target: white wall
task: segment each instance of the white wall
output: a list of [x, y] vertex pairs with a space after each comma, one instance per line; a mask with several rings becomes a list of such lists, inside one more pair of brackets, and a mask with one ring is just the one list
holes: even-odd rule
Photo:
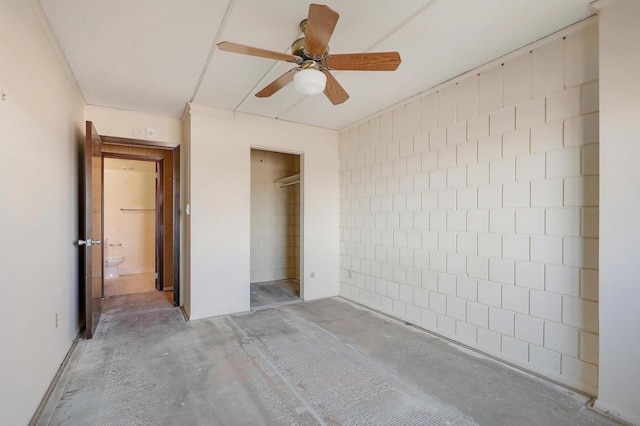
[[0, 2], [0, 90], [6, 94], [6, 99], [0, 101], [0, 264], [3, 306], [0, 310], [0, 409], [3, 424], [19, 425], [28, 423], [80, 329], [78, 282], [79, 250], [74, 244], [78, 238], [79, 206], [79, 156], [84, 138], [83, 102], [48, 38], [49, 29], [39, 22], [39, 11], [27, 0], [7, 0]]
[[636, 424], [640, 424], [640, 324], [640, 192], [638, 188], [640, 181], [640, 86], [639, 72], [640, 68], [640, 3], [636, 0], [598, 1], [601, 8], [599, 17], [600, 27], [600, 136], [601, 144], [600, 167], [602, 175], [600, 186], [601, 211], [600, 218], [601, 243], [600, 248], [600, 382], [597, 407], [622, 417]]
[[337, 132], [327, 130], [190, 104], [190, 127], [190, 190], [187, 197], [191, 205], [190, 229], [190, 297], [188, 313], [193, 319], [249, 310], [250, 258], [250, 200], [251, 148], [290, 152], [302, 155], [302, 172], [303, 225], [302, 248], [303, 264], [301, 274], [304, 300], [309, 300], [338, 295], [338, 174]]
[[341, 295], [400, 318], [520, 366], [594, 394], [598, 387], [598, 28], [596, 19], [592, 19], [444, 85], [414, 100], [341, 132], [340, 146], [341, 196]]
[[251, 283], [262, 282], [292, 278], [299, 279], [300, 221], [300, 184], [295, 184], [278, 188], [274, 182], [282, 178], [288, 177], [299, 173], [299, 156], [285, 153], [261, 150], [251, 150]]

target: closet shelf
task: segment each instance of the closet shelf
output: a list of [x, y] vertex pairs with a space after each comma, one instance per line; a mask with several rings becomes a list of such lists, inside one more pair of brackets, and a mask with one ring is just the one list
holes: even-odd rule
[[277, 188], [281, 188], [300, 183], [300, 174], [296, 174], [294, 175], [279, 179], [274, 182]]

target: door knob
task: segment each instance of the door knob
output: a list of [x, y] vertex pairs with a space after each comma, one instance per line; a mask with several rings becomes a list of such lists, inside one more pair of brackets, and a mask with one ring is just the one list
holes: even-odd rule
[[80, 246], [86, 245], [88, 247], [92, 246], [94, 244], [98, 245], [101, 244], [101, 240], [95, 240], [87, 239], [85, 240], [79, 240], [77, 241], [77, 245]]

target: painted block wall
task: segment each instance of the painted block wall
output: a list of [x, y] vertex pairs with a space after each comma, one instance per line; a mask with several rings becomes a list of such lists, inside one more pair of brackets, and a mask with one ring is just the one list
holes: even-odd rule
[[300, 185], [296, 184], [280, 188], [273, 183], [279, 179], [299, 173], [299, 157], [291, 154], [260, 150], [251, 150], [251, 283], [293, 278], [299, 279], [300, 221]]
[[311, 300], [338, 295], [339, 237], [339, 181], [338, 136], [335, 131], [208, 107], [190, 103], [188, 112], [189, 140], [189, 193], [185, 195], [190, 203], [189, 236], [190, 288], [184, 291], [189, 293], [188, 310], [190, 320], [250, 310], [250, 252], [251, 148], [300, 154], [303, 179], [301, 188], [302, 218], [301, 254], [302, 258], [301, 277], [302, 299]]
[[0, 1], [0, 90], [7, 96], [0, 101], [0, 251], [1, 284], [4, 303], [0, 313], [0, 402], [1, 424], [24, 425], [28, 424], [82, 326], [78, 291], [80, 250], [75, 244], [78, 236], [81, 156], [84, 137], [83, 100], [56, 47], [56, 43], [36, 2], [17, 0]]
[[598, 35], [597, 20], [591, 19], [536, 45], [468, 74], [340, 133], [340, 295], [407, 321], [517, 365], [593, 394], [598, 390]]
[[[103, 187], [104, 195], [104, 239], [108, 241], [108, 257], [112, 258], [124, 256], [125, 260], [119, 267], [120, 274], [130, 274], [155, 272], [155, 162], [129, 161], [123, 164], [135, 164], [137, 169], [131, 170], [125, 170], [108, 167], [109, 162], [115, 160], [106, 158], [105, 163]], [[119, 167], [123, 160], [116, 160], [115, 164]], [[130, 209], [143, 209], [144, 211], [132, 210]]]

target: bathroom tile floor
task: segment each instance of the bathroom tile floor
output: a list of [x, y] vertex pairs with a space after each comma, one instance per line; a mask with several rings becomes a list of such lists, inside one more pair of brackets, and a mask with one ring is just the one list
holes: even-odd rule
[[156, 291], [155, 284], [155, 273], [142, 273], [138, 274], [132, 274], [122, 275], [118, 278], [104, 280], [104, 296], [107, 297]]
[[106, 298], [103, 313], [93, 340], [80, 339], [72, 350], [45, 405], [33, 425], [458, 425], [566, 425], [616, 425], [614, 421], [588, 409], [588, 398], [466, 350], [405, 324], [338, 298], [326, 299], [186, 322], [180, 309], [172, 306], [171, 299], [161, 291]]

